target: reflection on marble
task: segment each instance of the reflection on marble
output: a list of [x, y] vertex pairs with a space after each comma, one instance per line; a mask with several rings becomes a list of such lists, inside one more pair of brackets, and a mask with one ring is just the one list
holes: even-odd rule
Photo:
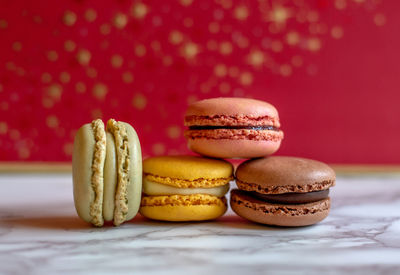
[[56, 274], [60, 273], [79, 274], [91, 273], [170, 274], [341, 274], [400, 274], [400, 175], [382, 176], [339, 177], [335, 188], [331, 189], [332, 207], [330, 216], [318, 225], [300, 228], [287, 228], [269, 227], [248, 222], [230, 212], [217, 221], [198, 223], [176, 223], [154, 222], [139, 217], [117, 228], [113, 227], [94, 228], [79, 220], [75, 213], [73, 204], [71, 175], [0, 175], [0, 274]]

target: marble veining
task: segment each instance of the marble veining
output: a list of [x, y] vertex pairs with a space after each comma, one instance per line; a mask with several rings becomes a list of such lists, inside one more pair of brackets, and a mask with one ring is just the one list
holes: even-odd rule
[[271, 227], [255, 224], [236, 216], [230, 211], [223, 217], [213, 222], [185, 223], [155, 222], [139, 217], [119, 227], [94, 228], [77, 218], [73, 204], [71, 175], [2, 175], [0, 180], [0, 274], [175, 274], [373, 274], [400, 274], [400, 175], [370, 176], [339, 176], [335, 187], [331, 189], [332, 207], [329, 217], [318, 225], [300, 228], [287, 228]]

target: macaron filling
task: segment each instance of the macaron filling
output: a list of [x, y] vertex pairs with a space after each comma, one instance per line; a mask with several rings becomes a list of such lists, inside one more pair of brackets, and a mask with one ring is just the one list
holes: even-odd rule
[[242, 140], [265, 141], [279, 142], [283, 139], [284, 133], [280, 130], [271, 130], [249, 129], [241, 128], [237, 129], [221, 128], [216, 129], [191, 130], [189, 129], [184, 132], [184, 134], [187, 139], [195, 139], [200, 138], [221, 140], [219, 139], [238, 140]]
[[106, 153], [106, 137], [103, 122], [99, 119], [92, 121], [91, 125], [95, 141], [92, 166], [91, 165], [92, 170], [91, 183], [93, 190], [94, 194], [94, 198], [90, 205], [90, 215], [92, 218], [91, 222], [96, 226], [102, 226], [104, 222], [102, 210], [103, 202], [103, 184], [104, 180], [103, 175], [103, 169]]
[[279, 128], [280, 126], [279, 118], [277, 116], [271, 117], [273, 116], [258, 116], [244, 115], [239, 114], [235, 115], [216, 115], [210, 116], [194, 115], [190, 115], [185, 117], [185, 126], [206, 126], [210, 125], [219, 126], [246, 126], [250, 125], [255, 126], [260, 126], [271, 125], [275, 127]]
[[207, 125], [201, 126], [191, 126], [190, 125], [189, 130], [205, 130], [224, 129], [241, 129], [260, 130], [266, 130], [279, 131], [279, 128], [274, 126], [223, 126]]
[[127, 131], [123, 123], [110, 119], [107, 123], [107, 130], [113, 134], [115, 141], [117, 157], [117, 177], [118, 179], [115, 196], [114, 223], [117, 226], [124, 222], [128, 213], [128, 192], [127, 190], [130, 183], [129, 176], [130, 158], [130, 154], [128, 146], [128, 138]]
[[280, 129], [279, 117], [261, 116], [238, 115], [232, 116], [223, 115], [205, 116], [192, 116], [185, 116], [185, 125], [189, 127], [184, 134], [187, 139], [215, 139], [242, 140], [265, 141], [280, 142], [283, 138], [283, 133]]
[[229, 190], [229, 181], [233, 179], [233, 177], [210, 179], [206, 179], [202, 178], [193, 180], [189, 180], [157, 176], [146, 173], [143, 179], [143, 192], [144, 196], [142, 198], [141, 207], [146, 206], [162, 206], [169, 205], [173, 206], [192, 205], [226, 205], [225, 195]]
[[[310, 203], [318, 201], [325, 199], [329, 197], [329, 189], [324, 190], [305, 193], [295, 193], [273, 194], [262, 194], [255, 192], [246, 192], [250, 195], [255, 197], [261, 200], [272, 203], [291, 204], [301, 204]], [[245, 192], [247, 191], [242, 191]]]
[[229, 183], [233, 178], [232, 176], [224, 178], [201, 178], [190, 180], [177, 178], [165, 177], [160, 176], [149, 173], [144, 173], [144, 179], [153, 182], [155, 182], [179, 188], [207, 188], [225, 185]]
[[296, 184], [290, 185], [275, 185], [261, 186], [257, 183], [248, 182], [241, 180], [237, 177], [236, 182], [239, 189], [246, 191], [254, 191], [258, 193], [265, 194], [273, 194], [296, 193], [305, 193], [317, 191], [321, 191], [329, 188], [335, 185], [335, 180], [327, 180], [319, 182], [315, 182], [310, 184], [304, 185], [300, 184], [294, 185]]
[[193, 195], [182, 195], [160, 196], [143, 196], [141, 203], [141, 207], [152, 206], [152, 207], [159, 206], [168, 206], [166, 205], [175, 206], [183, 206], [206, 205], [217, 205], [226, 206], [226, 197], [218, 198], [219, 197], [203, 194], [195, 194]]
[[222, 197], [228, 192], [229, 188], [229, 184], [225, 184], [225, 185], [207, 188], [203, 188], [199, 187], [195, 188], [180, 188], [151, 181], [150, 181], [145, 178], [143, 181], [143, 193], [150, 196], [171, 195], [188, 195], [201, 194], [205, 194], [218, 197]]

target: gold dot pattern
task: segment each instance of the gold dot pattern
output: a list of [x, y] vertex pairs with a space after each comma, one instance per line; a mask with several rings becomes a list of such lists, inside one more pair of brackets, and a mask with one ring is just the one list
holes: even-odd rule
[[143, 57], [146, 53], [146, 47], [144, 45], [140, 44], [138, 45], [136, 45], [135, 50], [135, 54], [139, 57]]
[[110, 34], [111, 30], [111, 26], [107, 23], [105, 23], [100, 26], [100, 30], [101, 34], [106, 35]]
[[339, 39], [343, 37], [343, 29], [339, 26], [334, 26], [333, 28], [332, 26], [331, 33], [332, 37], [336, 39]]
[[166, 149], [164, 144], [160, 143], [155, 143], [152, 147], [152, 153], [155, 155], [163, 155], [165, 153]]
[[8, 126], [6, 122], [0, 122], [0, 135], [2, 135], [6, 134], [8, 130]]
[[134, 4], [133, 5], [131, 9], [131, 15], [136, 18], [139, 19], [143, 19], [146, 15], [148, 12], [148, 7], [143, 3], [139, 2]]
[[97, 70], [91, 67], [88, 67], [86, 70], [86, 75], [90, 78], [96, 78], [97, 76]]
[[50, 2], [48, 8], [34, 10], [29, 7], [6, 7], [7, 13], [0, 13], [0, 35], [5, 53], [0, 56], [0, 144], [5, 151], [2, 158], [14, 160], [71, 160], [74, 134], [81, 125], [95, 118], [114, 118], [132, 123], [142, 140], [144, 156], [188, 152], [183, 137], [182, 118], [186, 105], [206, 97], [225, 96], [264, 97], [264, 92], [254, 93], [268, 89], [268, 80], [271, 76], [287, 79], [298, 74], [306, 74], [311, 77], [318, 76], [319, 68], [315, 60], [330, 42], [339, 43], [348, 37], [344, 19], [333, 21], [326, 17], [325, 9], [338, 18], [347, 11], [369, 12], [369, 22], [380, 29], [390, 24], [389, 18], [381, 8], [379, 1], [347, 0], [334, 0], [322, 8], [303, 0], [239, 1], [228, 0], [202, 1], [187, 0], [163, 1], [157, 4], [141, 0], [124, 3], [113, 1], [107, 4], [77, 2], [73, 4]]
[[88, 65], [91, 59], [91, 55], [90, 51], [89, 51], [85, 49], [80, 49], [82, 50], [79, 50], [76, 57], [78, 61], [81, 65]]
[[90, 9], [86, 10], [85, 14], [85, 18], [88, 22], [92, 22], [96, 20], [97, 16], [97, 12], [93, 9]]
[[310, 38], [308, 41], [308, 49], [311, 51], [319, 51], [321, 47], [321, 43], [319, 39], [317, 38]]
[[47, 117], [46, 122], [47, 126], [50, 128], [57, 128], [59, 124], [59, 121], [57, 117], [53, 115], [51, 115]]
[[221, 54], [224, 55], [228, 55], [232, 53], [233, 49], [233, 47], [231, 43], [227, 41], [225, 41], [221, 43], [219, 49]]
[[180, 44], [183, 40], [183, 36], [181, 32], [175, 30], [171, 32], [169, 38], [170, 43], [175, 44], [175, 45]]
[[128, 72], [124, 72], [122, 76], [123, 81], [126, 83], [132, 83], [134, 79], [133, 75], [131, 74], [133, 73]]
[[146, 107], [147, 101], [146, 97], [144, 95], [137, 93], [139, 94], [135, 94], [134, 98], [133, 96], [132, 104], [135, 108], [139, 110], [143, 110]]
[[69, 73], [64, 71], [65, 72], [61, 72], [59, 78], [60, 82], [66, 84], [64, 83], [69, 83], [71, 79], [71, 77]]
[[184, 6], [188, 6], [192, 4], [193, 2], [193, 0], [180, 0], [180, 3]]
[[119, 29], [123, 29], [127, 24], [128, 22], [128, 18], [125, 14], [119, 13], [114, 17], [114, 26]]
[[119, 68], [121, 67], [123, 63], [123, 59], [121, 55], [116, 54], [111, 57], [111, 63], [114, 68]]
[[76, 47], [76, 43], [70, 40], [66, 40], [64, 43], [64, 47], [65, 51], [70, 52], [74, 51]]
[[[168, 137], [172, 139], [176, 139], [180, 137], [181, 135], [181, 130], [179, 126], [175, 125], [171, 126], [170, 125], [167, 129], [167, 133]], [[0, 130], [1, 132], [1, 128]]]
[[52, 77], [49, 73], [45, 72], [44, 72], [41, 77], [41, 81], [44, 83], [50, 83], [52, 81]]
[[248, 18], [249, 14], [248, 8], [245, 6], [239, 6], [234, 9], [234, 17], [239, 20], [246, 20]]
[[65, 24], [65, 25], [69, 26], [73, 26], [75, 23], [77, 19], [77, 15], [73, 12], [69, 10], [67, 10], [64, 14], [63, 20]]
[[86, 87], [85, 83], [81, 82], [77, 82], [75, 86], [76, 90], [78, 93], [82, 93], [86, 92]]
[[8, 22], [6, 20], [2, 19], [0, 19], [0, 29], [6, 29], [8, 26]]
[[53, 62], [57, 61], [58, 57], [58, 53], [56, 51], [52, 50], [47, 52], [47, 56], [48, 60]]
[[14, 42], [12, 46], [13, 50], [17, 52], [21, 51], [22, 47], [22, 44], [20, 42], [16, 41], [17, 42]]
[[386, 17], [385, 15], [381, 13], [377, 13], [374, 17], [374, 22], [377, 26], [381, 26], [385, 25], [386, 21]]
[[102, 83], [98, 83], [94, 85], [93, 89], [93, 93], [94, 97], [100, 100], [104, 100], [105, 97], [108, 92], [108, 89], [106, 85]]

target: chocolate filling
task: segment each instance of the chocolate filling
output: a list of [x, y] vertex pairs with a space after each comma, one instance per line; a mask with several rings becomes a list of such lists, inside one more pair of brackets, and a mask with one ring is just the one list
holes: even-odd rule
[[272, 126], [218, 126], [206, 125], [204, 126], [191, 126], [190, 125], [189, 130], [206, 130], [225, 129], [241, 129], [260, 130], [268, 130], [279, 131], [279, 128]]
[[328, 198], [329, 193], [329, 189], [326, 189], [326, 190], [310, 192], [306, 193], [295, 193], [273, 194], [270, 195], [266, 194], [262, 194], [255, 192], [246, 192], [248, 193], [252, 196], [258, 199], [269, 202], [273, 203], [292, 204], [301, 204], [315, 202], [323, 199]]

